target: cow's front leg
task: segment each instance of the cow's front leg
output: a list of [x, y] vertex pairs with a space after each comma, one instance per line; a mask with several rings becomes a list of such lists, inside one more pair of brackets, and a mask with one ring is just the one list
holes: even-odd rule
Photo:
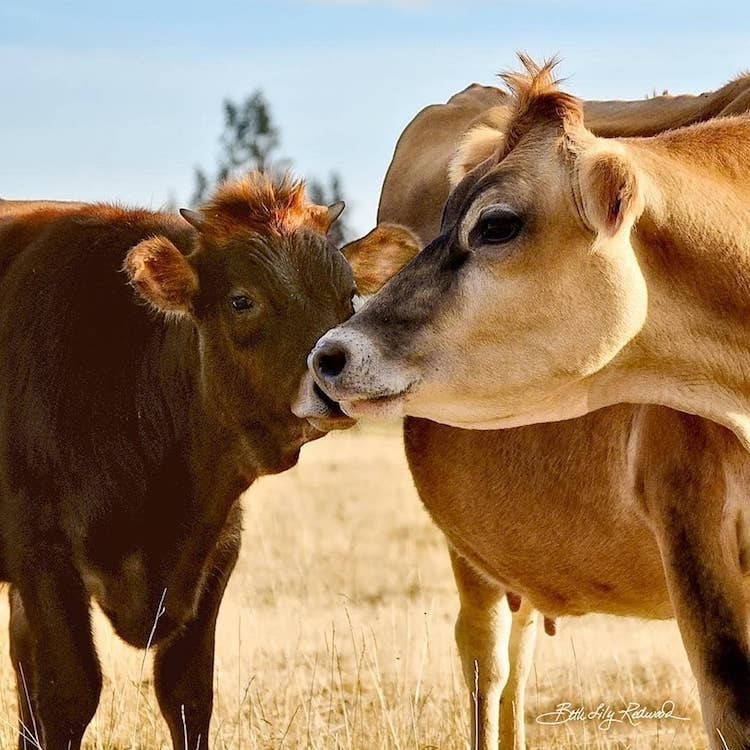
[[712, 748], [750, 749], [750, 648], [738, 535], [747, 491], [747, 477], [742, 475], [748, 458], [732, 434], [722, 428], [689, 415], [652, 409], [641, 419], [638, 469], [635, 476], [661, 551], [668, 588], [686, 651], [699, 688], [703, 718]]
[[507, 682], [502, 692], [500, 708], [500, 750], [526, 750], [525, 731], [525, 701], [526, 687], [533, 664], [538, 629], [539, 613], [524, 597], [517, 610], [512, 613], [512, 619], [509, 646], [509, 673]]
[[510, 673], [509, 654], [509, 645], [512, 621], [511, 612], [503, 589], [490, 583], [474, 569], [472, 565], [451, 548], [450, 554], [461, 606], [455, 629], [456, 640], [465, 678], [470, 695], [471, 727], [470, 747], [474, 750], [497, 750], [500, 730], [500, 702]]
[[239, 548], [239, 538], [224, 545], [203, 591], [196, 618], [165, 642], [157, 646], [154, 662], [154, 686], [161, 711], [168, 725], [175, 750], [207, 750], [209, 746], [209, 728], [213, 705], [213, 674], [216, 619], [226, 586], [237, 559]]
[[42, 748], [46, 750], [79, 750], [84, 732], [97, 708], [102, 681], [101, 674], [92, 639], [88, 597], [76, 573], [65, 563], [61, 563], [54, 572], [38, 568], [28, 572], [22, 584], [11, 589], [10, 648], [14, 668], [16, 672], [19, 715], [19, 749]]

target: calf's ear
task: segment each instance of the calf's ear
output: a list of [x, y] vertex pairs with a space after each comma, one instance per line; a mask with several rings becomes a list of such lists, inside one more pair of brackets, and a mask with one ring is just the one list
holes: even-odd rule
[[422, 244], [414, 233], [405, 227], [397, 224], [382, 223], [365, 236], [348, 244], [341, 249], [350, 264], [359, 290], [362, 295], [374, 294], [392, 276], [422, 250]]
[[160, 235], [144, 240], [129, 250], [125, 260], [124, 269], [133, 285], [144, 299], [156, 309], [166, 313], [188, 314], [192, 311], [194, 296], [198, 289], [198, 277], [187, 259], [170, 240]]
[[345, 208], [345, 204], [342, 200], [327, 206], [311, 204], [306, 207], [307, 215], [306, 219], [304, 223], [315, 231], [321, 234], [326, 235], [335, 221], [337, 220]]
[[639, 187], [636, 174], [626, 155], [612, 150], [596, 150], [582, 154], [579, 158], [578, 170], [581, 202], [585, 222], [600, 235], [612, 238], [623, 226], [629, 230], [640, 211]]

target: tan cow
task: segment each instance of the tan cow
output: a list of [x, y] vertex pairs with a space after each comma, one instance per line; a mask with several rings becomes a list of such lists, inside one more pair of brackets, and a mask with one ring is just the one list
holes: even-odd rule
[[[532, 663], [540, 611], [545, 614], [545, 630], [554, 633], [554, 617], [598, 612], [660, 619], [673, 617], [657, 544], [633, 493], [622, 490], [629, 474], [626, 447], [639, 407], [618, 406], [570, 421], [497, 431], [464, 430], [423, 419], [407, 418], [404, 425], [405, 448], [412, 474], [422, 502], [447, 539], [461, 605], [455, 635], [469, 692], [479, 686], [480, 706], [470, 697], [473, 746], [485, 750], [500, 748], [525, 749], [525, 690]], [[421, 249], [413, 232], [403, 226], [382, 223], [367, 235], [343, 248], [363, 294], [371, 294]], [[519, 607], [515, 591], [524, 596]], [[480, 666], [476, 685], [475, 666]]]
[[[719, 732], [734, 746], [747, 746], [748, 709], [741, 692], [748, 679], [746, 637], [742, 602], [741, 579], [746, 555], [741, 498], [729, 491], [747, 480], [744, 475], [746, 460], [737, 443], [726, 431], [694, 418], [655, 408], [618, 407], [574, 422], [511, 431], [505, 444], [499, 433], [488, 433], [498, 437], [499, 450], [515, 460], [499, 469], [483, 468], [490, 477], [480, 488], [498, 483], [502, 489], [511, 488], [516, 480], [518, 494], [528, 493], [528, 484], [524, 488], [524, 479], [534, 480], [533, 467], [523, 466], [524, 448], [535, 448], [531, 433], [537, 431], [536, 456], [549, 457], [550, 465], [562, 473], [564, 486], [565, 470], [586, 465], [574, 456], [586, 449], [586, 462], [595, 457], [591, 452], [593, 446], [602, 450], [601, 457], [605, 475], [613, 480], [611, 494], [604, 492], [604, 502], [617, 509], [621, 502], [623, 509], [645, 503], [664, 555], [671, 596], [675, 604], [691, 662], [699, 679], [705, 721], [715, 747], [722, 747]], [[494, 581], [514, 587], [534, 600], [534, 584], [542, 592], [565, 593], [581, 582], [570, 579], [557, 589], [549, 581], [550, 573], [557, 574], [557, 569], [544, 569], [541, 576], [525, 590], [521, 582], [510, 580], [503, 566], [513, 567], [505, 557], [498, 561], [491, 534], [483, 535], [488, 519], [497, 523], [502, 513], [482, 507], [482, 497], [462, 514], [467, 495], [463, 493], [466, 472], [454, 472], [464, 483], [453, 488], [454, 504], [447, 503], [441, 508], [430, 508], [453, 545], [470, 564], [459, 558], [456, 570], [462, 593], [462, 613], [457, 630], [459, 646], [485, 657], [480, 663], [489, 665], [479, 691], [481, 697], [479, 739], [484, 748], [492, 745], [487, 739], [493, 728], [493, 705], [508, 671], [502, 643], [494, 640], [498, 624], [507, 623], [501, 587], [491, 585], [484, 579], [488, 573]], [[419, 430], [409, 446], [408, 435], [413, 426], [428, 424], [410, 419], [407, 429], [407, 444], [418, 485], [422, 474], [420, 492], [427, 503], [441, 497], [439, 487], [446, 484], [446, 467], [456, 467], [461, 457], [476, 459], [474, 433], [441, 428], [445, 431], [441, 442], [439, 434], [425, 427], [428, 437], [436, 438], [431, 444]], [[465, 258], [459, 263], [448, 254], [439, 258], [430, 280], [433, 291], [439, 287], [442, 295], [449, 294], [452, 282], [441, 287], [441, 276], [461, 277], [470, 262], [481, 269], [470, 269], [474, 275], [486, 274], [485, 285], [490, 284], [498, 273], [494, 268], [503, 263], [503, 271], [510, 279], [499, 277], [499, 281], [511, 285], [524, 277], [524, 257], [494, 255], [497, 242], [485, 256]], [[391, 306], [388, 313], [397, 331], [396, 341], [381, 341], [377, 355], [404, 356], [405, 346], [399, 345], [398, 336], [409, 339], [421, 305], [425, 302], [424, 284], [411, 284], [409, 306], [394, 317]], [[494, 189], [495, 184], [479, 169], [480, 174], [457, 190], [458, 203]], [[515, 219], [509, 221], [507, 216], [490, 216], [489, 232], [513, 234]], [[537, 95], [532, 89], [540, 84], [541, 70], [525, 85], [523, 80], [515, 80], [518, 90], [526, 90], [529, 99], [544, 98], [545, 88]], [[520, 135], [514, 151], [519, 152], [537, 145], [533, 138], [541, 136], [530, 128]], [[607, 432], [590, 431], [600, 422], [604, 430], [604, 415], [610, 416], [623, 431], [611, 433], [612, 442], [607, 443]], [[565, 429], [571, 429], [570, 437], [584, 437], [587, 431], [580, 426], [589, 424], [588, 438], [593, 440], [591, 446], [582, 441], [566, 442]], [[566, 97], [553, 97], [549, 115], [571, 102]], [[448, 322], [447, 315], [432, 318], [431, 324], [443, 333]], [[700, 146], [708, 145], [701, 139], [712, 132], [719, 134], [723, 129], [697, 128]], [[382, 411], [384, 392], [372, 394], [381, 401], [369, 404], [370, 411]], [[580, 227], [574, 227], [571, 236], [555, 239], [565, 250]], [[615, 556], [611, 547], [602, 554], [594, 552], [595, 558], [609, 562]], [[577, 335], [597, 326], [596, 321], [588, 320], [576, 330]], [[471, 357], [473, 348], [482, 346], [481, 340], [464, 346], [462, 354]], [[738, 128], [741, 142], [743, 124], [728, 121], [724, 133]], [[541, 306], [558, 290], [553, 288], [534, 301]], [[459, 435], [467, 435], [466, 441], [451, 455], [450, 450]], [[369, 305], [358, 318], [367, 320], [379, 306]], [[365, 373], [362, 383], [373, 392], [373, 373]], [[596, 244], [592, 252], [584, 256], [587, 263], [598, 263]], [[473, 301], [465, 289], [460, 302], [470, 309]], [[717, 539], [725, 543], [727, 552], [717, 556]], [[540, 177], [525, 170], [522, 175], [532, 183]], [[567, 269], [562, 265], [556, 282], [565, 281]], [[318, 372], [321, 385], [328, 386], [328, 374]], [[519, 195], [519, 175], [514, 175], [515, 198]], [[511, 510], [525, 509], [517, 496]], [[665, 137], [654, 142], [672, 146], [671, 138]], [[516, 454], [509, 450], [513, 439], [518, 439]], [[628, 580], [627, 574], [614, 580], [617, 586]], [[558, 528], [554, 540], [556, 553], [561, 536]], [[529, 569], [519, 564], [516, 570], [527, 576]], [[426, 264], [415, 262], [411, 267], [412, 273]], [[622, 537], [617, 536], [616, 553], [620, 554]], [[586, 487], [573, 485], [572, 499], [576, 501], [575, 491]], [[615, 588], [609, 601], [617, 601], [619, 593]], [[708, 604], [708, 616], [701, 610], [700, 603]], [[552, 494], [569, 488], [552, 486]], [[658, 461], [653, 460], [657, 446], [661, 454]], [[443, 418], [436, 407], [431, 417]], [[688, 451], [696, 441], [701, 450]], [[700, 501], [699, 505], [689, 506], [693, 497]], [[472, 240], [460, 234], [457, 242]], [[575, 304], [577, 300], [572, 296], [564, 302]], [[355, 404], [354, 413], [361, 413], [359, 404]], [[602, 222], [612, 218], [605, 211]], [[332, 396], [342, 395], [329, 387]], [[693, 459], [684, 467], [686, 455]], [[627, 191], [620, 192], [621, 199], [627, 197]], [[578, 549], [579, 554], [585, 551], [583, 543]], [[481, 238], [482, 243], [489, 244], [489, 238]], [[605, 266], [615, 262], [605, 258]], [[507, 529], [517, 535], [517, 527]], [[591, 221], [584, 207], [583, 216]], [[472, 393], [473, 385], [463, 392]], [[424, 356], [424, 347], [416, 354]], [[518, 129], [520, 117], [513, 124]], [[544, 463], [539, 474], [544, 477]], [[399, 285], [394, 282], [387, 291]], [[483, 288], [473, 289], [488, 294]], [[551, 456], [543, 451], [551, 448]], [[606, 324], [608, 315], [601, 316]]]
[[[454, 545], [465, 548], [468, 539], [472, 548], [465, 553], [481, 576], [450, 548], [463, 605], [458, 632], [470, 690], [474, 687], [474, 661], [480, 653], [499, 653], [507, 669], [494, 669], [498, 684], [487, 685], [487, 693], [502, 693], [500, 729], [503, 747], [524, 747], [523, 692], [535, 641], [537, 613], [528, 602], [555, 614], [580, 614], [587, 610], [665, 618], [670, 610], [658, 550], [646, 523], [635, 511], [637, 498], [621, 491], [627, 468], [623, 446], [639, 410], [623, 406], [569, 422], [493, 432], [465, 431], [410, 417], [405, 423], [405, 442], [413, 476], [426, 507]], [[371, 294], [420, 250], [420, 238], [434, 235], [449, 188], [447, 176], [451, 170], [456, 181], [487, 156], [487, 147], [503, 134], [493, 127], [508, 119], [503, 106], [479, 113], [488, 100], [503, 96], [499, 89], [472, 86], [451, 98], [448, 103], [425, 108], [413, 119], [399, 141], [384, 184], [376, 229], [344, 248], [363, 294]], [[750, 80], [747, 76], [703, 96], [658, 97], [641, 102], [594, 102], [585, 104], [586, 121], [601, 133], [632, 132], [637, 125], [646, 133], [691, 119], [724, 115], [745, 106]], [[501, 596], [509, 584], [524, 592], [526, 607], [512, 615]], [[493, 711], [482, 711], [481, 739], [494, 748]], [[549, 572], [548, 555], [554, 554], [566, 567]], [[590, 520], [582, 535], [578, 518]], [[613, 539], [618, 540], [618, 556], [612, 556]], [[493, 617], [498, 625], [488, 630], [485, 623]], [[640, 571], [637, 586], [630, 571]], [[573, 461], [576, 455], [586, 455], [586, 461]], [[391, 223], [400, 220], [413, 230]], [[399, 189], [408, 197], [398, 201]]]

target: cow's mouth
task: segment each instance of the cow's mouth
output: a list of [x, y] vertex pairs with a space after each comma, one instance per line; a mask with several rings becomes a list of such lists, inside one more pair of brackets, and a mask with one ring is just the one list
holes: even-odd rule
[[317, 429], [325, 431], [340, 429], [345, 429], [354, 425], [357, 421], [346, 413], [339, 404], [325, 394], [315, 382], [313, 388], [314, 394], [318, 397], [325, 407], [327, 411], [325, 415], [308, 417], [308, 422]]
[[404, 407], [406, 398], [412, 386], [411, 385], [396, 394], [388, 394], [361, 399], [343, 400], [340, 408], [349, 416], [354, 419], [366, 418], [389, 419], [396, 419], [404, 416]]
[[339, 404], [324, 393], [314, 381], [310, 374], [306, 373], [302, 381], [297, 398], [292, 406], [292, 412], [299, 418], [306, 419], [311, 426], [322, 433], [349, 428], [356, 424], [356, 420], [344, 412]]

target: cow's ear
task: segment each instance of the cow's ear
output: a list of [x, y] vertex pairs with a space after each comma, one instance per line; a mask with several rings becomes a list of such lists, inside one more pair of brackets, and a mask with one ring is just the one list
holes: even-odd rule
[[634, 169], [625, 155], [615, 151], [598, 149], [590, 153], [584, 153], [579, 158], [578, 172], [581, 201], [585, 222], [601, 236], [612, 237], [625, 226], [629, 229], [637, 217], [640, 205], [638, 183]]
[[405, 227], [396, 224], [382, 223], [365, 236], [348, 244], [341, 249], [350, 264], [360, 293], [364, 295], [374, 294], [385, 282], [422, 250], [422, 244], [415, 234]]
[[192, 311], [194, 296], [198, 289], [198, 278], [189, 261], [170, 240], [162, 236], [147, 239], [130, 249], [126, 257], [124, 268], [130, 281], [144, 299], [157, 309], [166, 313], [188, 314]]

